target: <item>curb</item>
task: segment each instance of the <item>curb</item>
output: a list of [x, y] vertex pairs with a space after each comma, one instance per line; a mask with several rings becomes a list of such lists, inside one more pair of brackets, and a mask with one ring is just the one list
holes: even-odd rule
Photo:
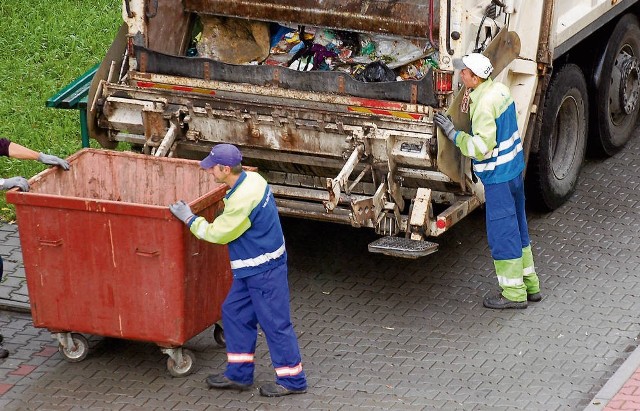
[[0, 299], [0, 310], [6, 311], [10, 311], [24, 313], [31, 313], [30, 305], [28, 304], [4, 299]]
[[599, 411], [604, 409], [613, 398], [640, 367], [640, 346], [638, 346], [610, 378], [590, 402], [590, 403], [583, 411]]

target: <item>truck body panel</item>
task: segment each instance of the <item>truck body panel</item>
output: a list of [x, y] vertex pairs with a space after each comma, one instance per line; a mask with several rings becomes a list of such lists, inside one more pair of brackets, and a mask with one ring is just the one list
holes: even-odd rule
[[[184, 9], [189, 12], [226, 16], [257, 20], [286, 22], [290, 24], [326, 27], [341, 30], [363, 32], [373, 32], [412, 37], [427, 37], [430, 29], [428, 19], [415, 18], [418, 16], [430, 16], [429, 2], [424, 0], [381, 1], [377, 0], [304, 0], [293, 3], [285, 0], [245, 0], [241, 1], [227, 0], [184, 0]], [[433, 12], [437, 13], [438, 3], [434, 1]]]
[[[622, 28], [616, 43], [595, 40], [591, 57], [587, 51], [593, 38], [601, 38], [626, 14], [637, 15], [637, 1], [540, 1], [404, 0], [400, 1], [364, 0], [304, 0], [294, 5], [280, 0], [189, 0], [158, 2], [123, 0], [123, 18], [126, 25], [126, 45], [119, 70], [113, 69], [107, 77], [97, 78], [90, 117], [99, 142], [106, 146], [122, 141], [131, 143], [147, 154], [202, 158], [212, 145], [225, 142], [240, 146], [247, 164], [258, 167], [271, 182], [282, 214], [374, 228], [378, 234], [422, 241], [442, 234], [484, 202], [484, 189], [471, 173], [470, 164], [436, 129], [431, 118], [436, 110], [452, 113], [459, 129], [469, 129], [469, 117], [459, 110], [463, 90], [452, 60], [478, 50], [490, 56], [496, 68], [491, 76], [511, 88], [534, 182], [547, 205], [565, 201], [575, 186], [582, 160], [587, 128], [585, 110], [596, 110], [596, 115], [609, 117], [609, 139], [599, 143], [613, 145], [612, 151], [623, 147], [628, 128], [617, 125], [636, 121], [638, 112], [638, 48]], [[329, 32], [344, 43], [355, 35], [363, 47], [365, 38], [392, 42], [397, 49], [412, 46], [422, 50], [406, 61], [396, 55], [388, 62], [397, 76], [408, 63], [433, 61], [433, 66], [421, 78], [379, 82], [363, 81], [353, 70], [358, 60], [336, 56], [341, 63], [331, 70], [310, 70], [291, 65], [297, 55], [275, 56], [273, 37], [270, 52], [276, 59], [235, 65], [215, 57], [193, 55], [193, 41], [202, 42], [203, 30], [198, 39], [195, 28], [211, 21], [268, 24], [270, 32], [282, 27], [300, 37], [298, 45], [307, 52], [315, 38]], [[546, 87], [554, 76], [554, 65], [561, 69], [568, 64], [577, 65], [587, 84], [565, 92], [578, 95], [565, 100]], [[575, 113], [582, 126], [575, 128], [549, 125], [568, 119], [561, 113]], [[613, 86], [592, 80], [597, 66], [603, 67], [599, 75], [613, 77]], [[604, 107], [587, 103], [599, 93], [610, 97]], [[548, 147], [558, 145], [564, 151], [556, 154]]]

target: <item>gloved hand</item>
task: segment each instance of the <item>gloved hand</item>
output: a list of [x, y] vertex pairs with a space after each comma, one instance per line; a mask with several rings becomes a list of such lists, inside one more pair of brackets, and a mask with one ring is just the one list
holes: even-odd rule
[[69, 170], [69, 163], [65, 160], [53, 155], [43, 154], [45, 153], [40, 152], [38, 157], [38, 161], [48, 165], [58, 166], [64, 169], [65, 170]]
[[182, 221], [187, 225], [195, 216], [191, 210], [189, 206], [183, 199], [171, 205], [170, 204], [169, 208], [172, 214]]
[[435, 124], [439, 127], [449, 140], [454, 141], [455, 136], [457, 132], [452, 122], [448, 117], [441, 113], [435, 113], [433, 118]]
[[7, 190], [16, 187], [25, 192], [29, 191], [29, 185], [27, 180], [23, 177], [17, 176], [19, 177], [15, 177], [4, 179], [0, 179], [0, 189]]

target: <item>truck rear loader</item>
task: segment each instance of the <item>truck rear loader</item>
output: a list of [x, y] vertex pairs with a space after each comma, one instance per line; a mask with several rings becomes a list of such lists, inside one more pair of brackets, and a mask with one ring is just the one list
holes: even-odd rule
[[[123, 24], [93, 79], [88, 98], [88, 125], [91, 136], [104, 148], [114, 148], [123, 141], [150, 155], [202, 159], [215, 143], [234, 143], [243, 151], [245, 165], [258, 167], [272, 185], [281, 215], [342, 223], [374, 229], [380, 238], [369, 245], [369, 251], [414, 258], [434, 252], [438, 246], [433, 241], [485, 202], [483, 186], [472, 174], [470, 163], [433, 125], [433, 113], [447, 111], [458, 129], [469, 129], [469, 117], [464, 111], [465, 91], [452, 60], [474, 51], [489, 56], [494, 66], [492, 77], [510, 87], [514, 98], [527, 161], [526, 182], [529, 203], [548, 211], [563, 205], [575, 189], [586, 152], [608, 157], [622, 149], [631, 137], [638, 118], [640, 83], [640, 2], [628, 0], [306, 0], [298, 2], [279, 0], [122, 0]], [[358, 60], [326, 45], [336, 66], [315, 59], [314, 48], [322, 35], [343, 46], [355, 37], [355, 49], [365, 49], [364, 38], [382, 39], [399, 53], [395, 58], [367, 62], [365, 70], [376, 64], [394, 75], [381, 81], [362, 78], [362, 67], [345, 71], [345, 65], [358, 66]], [[276, 29], [288, 33], [279, 40], [297, 42], [298, 51], [282, 56], [275, 55]], [[233, 52], [253, 52], [254, 44], [237, 41], [241, 28], [257, 41], [256, 59], [238, 62]], [[216, 53], [202, 53], [202, 44], [217, 37]], [[408, 43], [420, 52], [401, 56], [400, 49]], [[269, 44], [260, 39], [266, 31]], [[416, 76], [416, 66], [425, 72]]]

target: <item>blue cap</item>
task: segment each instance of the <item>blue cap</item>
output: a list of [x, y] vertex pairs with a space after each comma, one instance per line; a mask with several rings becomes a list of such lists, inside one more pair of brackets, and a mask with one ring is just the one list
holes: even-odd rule
[[240, 164], [242, 160], [242, 155], [238, 148], [231, 144], [218, 144], [212, 148], [208, 156], [200, 162], [200, 166], [204, 169], [208, 169], [218, 164], [232, 167]]

